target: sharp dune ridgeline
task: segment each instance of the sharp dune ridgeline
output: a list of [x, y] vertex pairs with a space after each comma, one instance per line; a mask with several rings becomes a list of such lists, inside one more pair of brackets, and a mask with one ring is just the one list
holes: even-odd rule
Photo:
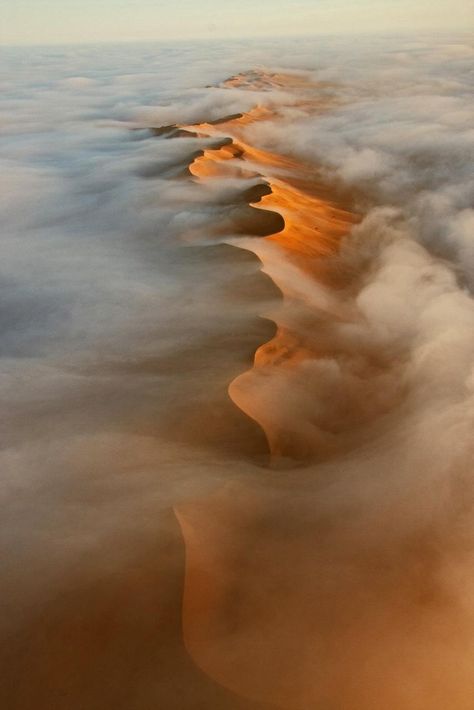
[[[253, 366], [229, 383], [230, 399], [264, 430], [270, 447], [270, 468], [294, 472], [278, 475], [269, 500], [263, 484], [229, 484], [217, 495], [176, 509], [186, 544], [186, 574], [183, 616], [185, 645], [200, 668], [232, 691], [282, 708], [337, 707], [356, 709], [440, 707], [454, 697], [456, 707], [470, 707], [472, 682], [443, 652], [470, 653], [467, 638], [454, 640], [453, 634], [462, 612], [442, 583], [443, 552], [439, 543], [439, 521], [421, 521], [404, 500], [403, 481], [422, 452], [408, 429], [417, 397], [409, 383], [410, 346], [373, 337], [358, 300], [380, 257], [371, 243], [373, 226], [362, 225], [353, 200], [323, 181], [315, 164], [253, 146], [246, 138], [246, 128], [258, 122], [279, 122], [275, 112], [259, 107], [242, 115], [185, 128], [226, 141], [224, 145], [206, 150], [190, 164], [190, 173], [204, 183], [230, 179], [255, 182], [268, 188], [248, 204], [265, 212], [271, 226], [273, 211], [284, 219], [278, 229], [263, 236], [257, 219], [247, 221], [247, 236], [236, 236], [228, 242], [255, 254], [281, 294], [281, 304], [272, 311], [277, 333], [256, 350]], [[274, 77], [256, 72], [229, 80], [225, 86], [271, 86]], [[318, 95], [318, 89], [302, 79], [276, 75], [277, 86]], [[324, 102], [301, 99], [307, 111], [324, 111]], [[431, 670], [441, 662], [442, 684], [431, 684]], [[398, 527], [394, 510], [403, 522]]]
[[[245, 128], [257, 122], [278, 120], [278, 114], [259, 105], [248, 112], [180, 129], [221, 140], [224, 144], [203, 151], [190, 165], [189, 172], [202, 181], [224, 181], [229, 178], [241, 180], [243, 185], [252, 181], [252, 187], [243, 191], [252, 210], [246, 219], [236, 220], [244, 223], [244, 237], [234, 239], [230, 243], [256, 254], [262, 265], [262, 271], [269, 276], [282, 293], [285, 311], [307, 309], [311, 312], [312, 302], [294, 284], [299, 281], [322, 283], [331, 278], [331, 265], [329, 257], [338, 251], [340, 242], [361, 218], [337, 198], [318, 176], [315, 166], [283, 155], [260, 149], [245, 142]], [[312, 348], [305, 336], [305, 325], [280, 323], [276, 320], [277, 331], [273, 340], [262, 344], [255, 354], [253, 370], [230, 382], [229, 394], [237, 406], [261, 425], [267, 436], [273, 457], [305, 457], [310, 446], [319, 447], [319, 442], [297, 441], [292, 426], [273, 422], [274, 408], [265, 401], [265, 393], [258, 390], [263, 377], [273, 377], [307, 357], [318, 357], [318, 345]], [[229, 88], [238, 87], [250, 90], [278, 88], [302, 94], [298, 102], [311, 112], [320, 112], [328, 108], [321, 98], [319, 88], [304, 77], [254, 71], [230, 78], [222, 85]]]
[[[264, 483], [228, 483], [222, 490], [205, 499], [176, 508], [186, 545], [186, 572], [183, 615], [185, 645], [199, 667], [225, 687], [252, 700], [300, 710], [312, 707], [377, 708], [410, 708], [439, 707], [455, 694], [457, 707], [470, 707], [471, 681], [442, 654], [448, 644], [454, 654], [470, 653], [468, 638], [453, 640], [461, 613], [441, 579], [444, 555], [439, 540], [441, 521], [428, 517], [422, 521], [405, 496], [403, 479], [416, 472], [423, 445], [412, 439], [417, 427], [419, 396], [409, 376], [412, 343], [375, 335], [367, 314], [361, 308], [361, 295], [379, 266], [381, 245], [372, 243], [379, 228], [375, 217], [363, 221], [352, 199], [336, 184], [327, 184], [314, 163], [257, 147], [247, 138], [248, 128], [260, 122], [278, 123], [278, 113], [258, 106], [247, 113], [184, 128], [224, 143], [206, 149], [190, 163], [189, 172], [205, 186], [240, 181], [251, 208], [264, 213], [266, 223], [246, 210], [245, 229], [227, 242], [254, 253], [282, 296], [268, 316], [276, 323], [275, 335], [256, 349], [252, 367], [229, 382], [229, 394], [234, 404], [263, 428], [270, 448], [269, 465], [275, 476], [270, 495]], [[224, 86], [249, 88], [276, 85], [302, 94], [300, 101], [310, 113], [328, 110], [315, 87], [303, 78], [254, 72], [228, 80]], [[395, 219], [386, 249], [395, 251], [404, 234]], [[430, 671], [443, 659], [443, 686], [432, 687]], [[440, 269], [420, 252], [417, 256], [420, 270]], [[470, 470], [467, 451], [458, 473]], [[311, 104], [305, 93], [318, 97]], [[466, 691], [459, 691], [460, 675]]]

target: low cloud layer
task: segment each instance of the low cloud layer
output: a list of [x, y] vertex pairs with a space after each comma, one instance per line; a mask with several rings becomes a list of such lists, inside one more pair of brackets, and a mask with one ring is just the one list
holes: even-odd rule
[[[339, 708], [350, 710], [471, 710], [473, 701], [472, 551], [474, 374], [472, 114], [470, 67], [474, 51], [464, 36], [442, 39], [347, 40], [190, 45], [3, 51], [2, 93], [1, 294], [2, 501], [3, 616], [1, 626], [7, 708], [143, 710], [160, 705], [181, 710], [202, 706], [224, 710]], [[248, 242], [245, 196], [260, 180], [249, 176], [199, 182], [186, 173], [188, 162], [215, 143], [213, 138], [156, 136], [148, 129], [174, 123], [189, 124], [246, 111], [257, 103], [274, 111], [274, 118], [245, 128], [248, 143], [305, 161], [337, 197], [361, 215], [361, 221], [324, 262], [324, 279], [302, 274], [272, 241]], [[315, 115], [292, 92], [222, 88], [227, 76], [257, 65], [300, 72], [321, 84], [330, 107]], [[292, 334], [296, 355], [290, 368], [273, 359], [267, 367], [250, 369], [255, 351], [275, 335], [275, 324]], [[243, 391], [254, 408], [248, 418], [227, 396], [229, 383]], [[265, 437], [259, 424], [278, 440], [283, 456], [270, 471]], [[189, 566], [207, 576], [207, 583], [189, 576]]]

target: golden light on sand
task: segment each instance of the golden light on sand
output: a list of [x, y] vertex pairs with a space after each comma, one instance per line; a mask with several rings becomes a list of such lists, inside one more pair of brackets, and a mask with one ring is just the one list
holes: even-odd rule
[[[255, 614], [264, 615], [264, 608], [253, 597], [255, 593], [253, 573], [242, 569], [243, 579], [248, 579], [243, 589], [233, 578], [236, 563], [232, 551], [222, 541], [228, 534], [233, 541], [236, 529], [252, 524], [252, 507], [259, 504], [249, 491], [241, 490], [228, 498], [225, 491], [216, 497], [176, 510], [186, 544], [186, 573], [183, 603], [183, 632], [187, 648], [198, 666], [218, 682], [246, 697], [273, 702], [278, 706], [306, 710], [305, 698], [311, 698], [319, 682], [306, 651], [308, 644], [318, 643], [317, 633], [308, 637], [307, 622], [313, 617], [310, 608], [302, 614], [298, 604], [299, 591], [295, 590], [295, 603], [289, 601], [289, 607], [297, 613], [279, 626], [278, 613], [269, 599], [263, 603], [271, 612], [268, 621], [272, 628], [262, 628], [261, 621], [252, 621]], [[257, 107], [245, 114], [218, 122], [186, 126], [187, 130], [218, 138], [230, 138], [231, 142], [216, 149], [206, 149], [189, 167], [190, 174], [202, 181], [231, 177], [244, 179], [259, 178], [269, 187], [268, 193], [249, 203], [255, 210], [278, 212], [283, 218], [283, 228], [265, 237], [246, 237], [234, 244], [257, 254], [263, 269], [281, 290], [284, 303], [304, 300], [304, 296], [293, 289], [294, 278], [286, 279], [279, 274], [284, 262], [301, 271], [301, 277], [324, 279], [325, 259], [336, 252], [340, 241], [360, 218], [336, 199], [328, 197], [328, 189], [314, 176], [314, 168], [290, 157], [258, 148], [246, 141], [246, 128], [259, 121], [278, 120], [276, 114], [268, 108]], [[309, 342], [303, 342], [296, 329], [277, 320], [277, 330], [273, 339], [261, 345], [255, 353], [253, 368], [229, 383], [229, 395], [234, 403], [261, 426], [266, 434], [272, 456], [277, 460], [305, 458], [309, 454], [307, 437], [288, 431], [287, 422], [280, 426], [263, 380], [270, 373], [289, 372], [307, 359], [318, 358], [317, 348]], [[255, 73], [231, 78], [225, 86], [261, 89], [268, 85], [287, 90], [309, 89], [308, 79], [292, 75]], [[227, 612], [227, 597], [236, 586], [248, 599], [241, 600], [239, 607], [246, 618], [235, 619], [236, 627], [226, 642], [219, 640], [227, 634], [220, 626]], [[268, 558], [264, 576], [267, 582], [274, 578], [273, 564], [286, 552], [271, 546], [261, 550]], [[321, 110], [321, 100], [315, 91], [314, 110]], [[318, 441], [311, 430], [312, 445], [317, 447]], [[294, 659], [289, 669], [287, 662], [288, 654]]]
[[[314, 167], [290, 157], [253, 146], [246, 139], [246, 128], [259, 121], [278, 120], [277, 114], [269, 108], [258, 106], [246, 113], [209, 123], [186, 126], [186, 130], [230, 141], [217, 149], [205, 149], [202, 156], [197, 157], [189, 167], [190, 174], [200, 179], [239, 178], [243, 179], [260, 178], [269, 188], [268, 193], [249, 203], [255, 209], [280, 213], [285, 223], [282, 229], [263, 238], [249, 238], [237, 244], [255, 253], [262, 262], [262, 270], [270, 276], [282, 292], [284, 300], [301, 299], [301, 295], [295, 293], [288, 279], [280, 278], [281, 262], [286, 260], [309, 276], [325, 281], [325, 258], [337, 252], [339, 242], [359, 220], [359, 216], [328, 194], [328, 188], [314, 175]], [[278, 324], [277, 333], [271, 342], [262, 345], [256, 352], [253, 370], [243, 374], [229, 385], [229, 394], [236, 405], [261, 425], [267, 436], [273, 456], [299, 455], [294, 435], [285, 445], [286, 436], [282, 431], [275, 431], [274, 416], [261, 386], [261, 374], [271, 369], [290, 368], [296, 363], [319, 355], [316, 350], [302, 343], [300, 337], [289, 327]], [[313, 111], [321, 111], [322, 102], [316, 86], [312, 86], [307, 78], [295, 75], [255, 73], [231, 78], [224, 86], [258, 90], [270, 86], [291, 91], [311, 88], [313, 95]], [[275, 265], [275, 251], [267, 252], [264, 241], [284, 252]], [[300, 103], [311, 107], [311, 101], [301, 99]]]
[[[438, 689], [443, 698], [456, 693], [455, 708], [469, 709], [469, 690], [458, 692], [451, 687], [452, 661], [462, 647], [470, 659], [474, 650], [465, 633], [455, 639], [461, 616], [452, 609], [450, 627], [440, 620], [449, 602], [436, 579], [437, 555], [428, 529], [400, 536], [396, 514], [391, 523], [379, 519], [378, 506], [326, 495], [325, 488], [346, 469], [363, 480], [366, 466], [346, 457], [362, 436], [362, 451], [369, 435], [374, 436], [392, 410], [404, 402], [404, 383], [397, 375], [402, 362], [382, 345], [356, 337], [360, 316], [350, 294], [352, 273], [341, 245], [350, 251], [351, 231], [361, 218], [315, 171], [315, 167], [294, 158], [259, 148], [248, 140], [247, 131], [259, 121], [278, 121], [278, 114], [260, 107], [250, 113], [197, 127], [211, 137], [232, 139], [227, 145], [205, 151], [190, 167], [191, 174], [203, 183], [224, 178], [262, 180], [267, 189], [248, 204], [268, 217], [275, 212], [283, 218], [280, 228], [262, 237], [252, 235], [252, 219], [247, 223], [248, 233], [231, 240], [233, 245], [253, 252], [282, 295], [281, 305], [269, 314], [276, 325], [275, 336], [256, 349], [252, 367], [229, 383], [229, 397], [250, 418], [259, 424], [267, 436], [273, 471], [292, 469], [291, 477], [278, 478], [270, 494], [258, 483], [235, 482], [176, 509], [186, 546], [186, 567], [183, 603], [183, 631], [186, 647], [197, 666], [216, 682], [243, 697], [287, 710], [340, 707], [349, 710], [423, 710], [440, 707], [436, 689], [418, 695], [417, 681], [404, 686], [412, 662], [424, 684], [432, 669], [443, 669], [446, 686]], [[282, 89], [308, 89], [307, 81], [292, 76], [256, 74], [233, 77], [228, 86], [262, 89], [270, 83]], [[314, 462], [321, 467], [300, 469], [297, 490], [290, 481], [297, 467]], [[439, 653], [446, 642], [454, 655]], [[322, 111], [321, 98], [316, 98], [313, 110]], [[459, 671], [469, 689], [465, 669]], [[311, 100], [300, 100], [311, 111]]]

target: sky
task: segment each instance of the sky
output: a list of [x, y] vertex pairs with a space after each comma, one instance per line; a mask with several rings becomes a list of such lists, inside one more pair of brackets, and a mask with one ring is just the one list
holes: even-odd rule
[[193, 0], [98, 0], [2, 0], [0, 14], [0, 43], [5, 44], [55, 44], [112, 41], [127, 41], [309, 34], [451, 30], [472, 30], [474, 16], [471, 0], [258, 0], [201, 0], [197, 3]]

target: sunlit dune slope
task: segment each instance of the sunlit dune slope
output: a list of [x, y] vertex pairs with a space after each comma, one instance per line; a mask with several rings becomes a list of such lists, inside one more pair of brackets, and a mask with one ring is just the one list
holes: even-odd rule
[[[358, 231], [359, 215], [320, 177], [315, 166], [254, 146], [248, 135], [256, 121], [278, 121], [278, 111], [259, 107], [249, 114], [184, 128], [201, 134], [231, 138], [231, 143], [204, 151], [190, 165], [190, 173], [204, 185], [226, 180], [263, 182], [269, 189], [248, 199], [254, 212], [278, 213], [285, 220], [281, 229], [258, 239], [256, 229], [228, 236], [227, 242], [255, 253], [283, 297], [268, 315], [276, 324], [276, 335], [257, 349], [252, 367], [228, 384], [233, 403], [264, 428], [273, 462], [272, 481], [231, 482], [215, 493], [175, 507], [186, 545], [186, 570], [183, 603], [183, 641], [196, 664], [214, 680], [244, 697], [271, 703], [282, 709], [407, 710], [471, 710], [474, 691], [472, 680], [472, 626], [465, 609], [466, 591], [453, 569], [462, 552], [454, 549], [452, 531], [458, 522], [453, 510], [440, 512], [439, 498], [432, 496], [431, 478], [446, 487], [445, 471], [422, 433], [427, 404], [408, 378], [411, 344], [402, 327], [407, 305], [403, 288], [405, 275], [420, 272], [420, 290], [434, 288], [441, 269], [397, 230], [381, 235], [376, 219]], [[301, 92], [305, 110], [312, 110], [306, 80], [253, 72], [229, 81], [231, 87], [263, 90], [270, 85]], [[362, 291], [379, 267], [379, 248], [393, 250], [370, 301]], [[457, 486], [471, 471], [467, 445], [457, 465]], [[385, 320], [386, 303], [398, 305], [402, 328]], [[384, 280], [392, 278], [392, 293], [386, 292]], [[313, 110], [323, 111], [321, 98], [316, 99]], [[413, 358], [417, 363], [427, 354], [423, 349]], [[457, 411], [454, 418], [463, 439]], [[420, 461], [428, 472], [420, 475]]]
[[[248, 112], [213, 121], [178, 128], [190, 133], [222, 139], [223, 145], [206, 149], [190, 163], [189, 172], [200, 181], [253, 180], [268, 186], [268, 191], [254, 199], [250, 196], [249, 203], [254, 211], [254, 217], [244, 221], [245, 229], [234, 227], [234, 234], [248, 233], [232, 243], [255, 253], [262, 263], [262, 270], [269, 275], [283, 294], [284, 303], [305, 301], [303, 293], [294, 287], [300, 271], [303, 279], [317, 278], [321, 284], [334, 278], [326, 267], [326, 258], [337, 252], [340, 241], [360, 218], [332, 192], [316, 172], [314, 166], [284, 155], [262, 149], [248, 142], [245, 130], [255, 122], [278, 121], [278, 111], [265, 106], [257, 106]], [[307, 442], [297, 441], [291, 432], [285, 432], [282, 426], [275, 427], [267, 413], [272, 410], [255, 370], [286, 367], [309, 356], [317, 356], [314, 346], [302, 337], [298, 323], [279, 322], [276, 314], [277, 336], [257, 350], [253, 370], [229, 384], [229, 392], [234, 402], [265, 429], [272, 452], [277, 456], [306, 457], [308, 453]], [[268, 74], [256, 71], [230, 78], [223, 86], [260, 91], [270, 87], [294, 92], [296, 99], [308, 111], [321, 112], [332, 103], [321, 98], [321, 92], [306, 77], [289, 74]], [[266, 215], [267, 231], [261, 229], [261, 212]], [[281, 227], [271, 215], [276, 213], [282, 217]], [[265, 235], [265, 240], [255, 239], [255, 235]]]

